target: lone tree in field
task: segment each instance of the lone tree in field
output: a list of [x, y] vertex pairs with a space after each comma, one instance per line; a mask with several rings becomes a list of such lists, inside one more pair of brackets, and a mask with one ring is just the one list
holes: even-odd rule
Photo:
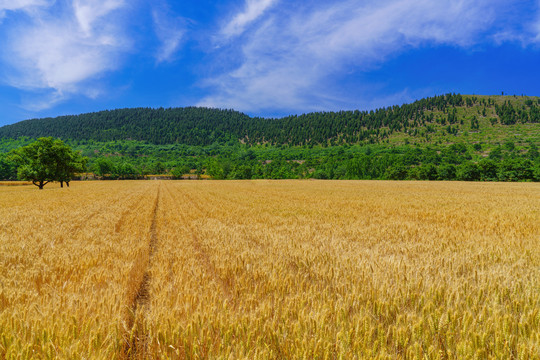
[[60, 140], [49, 137], [36, 139], [36, 141], [28, 145], [13, 151], [12, 157], [18, 166], [17, 176], [21, 180], [30, 181], [40, 189], [50, 182], [56, 181], [60, 182], [62, 187], [65, 181], [68, 186], [75, 173], [84, 171], [86, 166], [87, 158], [81, 157], [79, 153], [75, 152]]

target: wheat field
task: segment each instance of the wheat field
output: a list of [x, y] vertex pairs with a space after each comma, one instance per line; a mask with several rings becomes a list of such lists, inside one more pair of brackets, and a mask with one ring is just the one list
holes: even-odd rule
[[474, 359], [540, 359], [540, 184], [520, 183], [395, 182], [367, 181], [111, 181], [107, 182], [73, 182], [70, 188], [61, 189], [54, 184], [41, 191], [32, 186], [0, 187], [0, 359]]

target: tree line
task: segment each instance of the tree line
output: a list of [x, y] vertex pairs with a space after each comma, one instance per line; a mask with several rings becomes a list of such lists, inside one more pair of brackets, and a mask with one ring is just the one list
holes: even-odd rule
[[262, 157], [249, 149], [231, 156], [210, 158], [203, 164], [206, 173], [217, 179], [303, 179], [307, 178], [324, 179], [336, 179], [421, 180], [499, 181], [540, 181], [540, 160], [537, 147], [532, 144], [526, 153], [521, 154], [501, 148], [495, 148], [488, 157], [475, 160], [465, 144], [455, 144], [441, 150], [429, 147], [423, 148], [408, 146], [393, 148], [374, 148], [368, 147], [352, 150], [346, 147], [332, 148], [317, 155], [313, 154], [302, 157], [298, 155], [288, 156], [286, 151], [276, 153], [272, 160], [264, 160], [267, 156]]
[[[480, 144], [455, 143], [447, 146], [436, 145], [420, 146], [411, 145], [391, 146], [374, 145], [366, 146], [354, 146], [348, 145], [329, 147], [291, 146], [251, 146], [235, 143], [197, 147], [181, 145], [156, 147], [151, 145], [132, 142], [125, 143], [119, 142], [102, 144], [106, 153], [97, 154], [83, 147], [76, 150], [66, 150], [62, 142], [48, 138], [36, 142], [0, 156], [0, 179], [17, 179], [34, 181], [39, 186], [51, 181], [66, 182], [83, 171], [91, 172], [99, 179], [138, 179], [148, 175], [166, 175], [176, 179], [186, 175], [207, 175], [214, 179], [354, 179], [494, 181], [540, 181], [540, 157], [538, 148], [534, 143], [518, 148], [511, 140], [490, 149], [487, 154]], [[97, 155], [87, 159], [84, 153]]]

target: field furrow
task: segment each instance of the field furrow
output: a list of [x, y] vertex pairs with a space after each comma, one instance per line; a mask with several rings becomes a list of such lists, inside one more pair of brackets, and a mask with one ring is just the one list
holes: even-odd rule
[[144, 320], [146, 316], [148, 303], [151, 295], [150, 293], [151, 275], [149, 271], [152, 262], [152, 258], [157, 246], [158, 228], [156, 220], [159, 209], [160, 195], [161, 187], [158, 187], [154, 203], [152, 209], [147, 248], [143, 251], [138, 253], [130, 271], [129, 275], [127, 291], [128, 295], [128, 302], [125, 323], [127, 324], [125, 334], [123, 334], [124, 342], [120, 358], [135, 359], [143, 359], [148, 357], [147, 345], [148, 341]]

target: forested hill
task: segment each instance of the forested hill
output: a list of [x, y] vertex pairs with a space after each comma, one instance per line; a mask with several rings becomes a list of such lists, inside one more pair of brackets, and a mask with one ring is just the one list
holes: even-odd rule
[[321, 112], [290, 116], [278, 119], [254, 118], [236, 111], [194, 107], [162, 109], [140, 108], [122, 109], [70, 116], [28, 120], [0, 128], [0, 138], [10, 138], [51, 136], [66, 139], [104, 142], [116, 140], [134, 140], [163, 145], [176, 143], [190, 145], [201, 146], [233, 140], [251, 144], [328, 145], [378, 143], [403, 134], [421, 138], [428, 138], [435, 133], [455, 134], [459, 132], [477, 130], [481, 127], [503, 127], [516, 124], [540, 124], [540, 98], [519, 96], [471, 96], [455, 94], [448, 94], [423, 99], [410, 104], [379, 109], [372, 111], [359, 111]]

